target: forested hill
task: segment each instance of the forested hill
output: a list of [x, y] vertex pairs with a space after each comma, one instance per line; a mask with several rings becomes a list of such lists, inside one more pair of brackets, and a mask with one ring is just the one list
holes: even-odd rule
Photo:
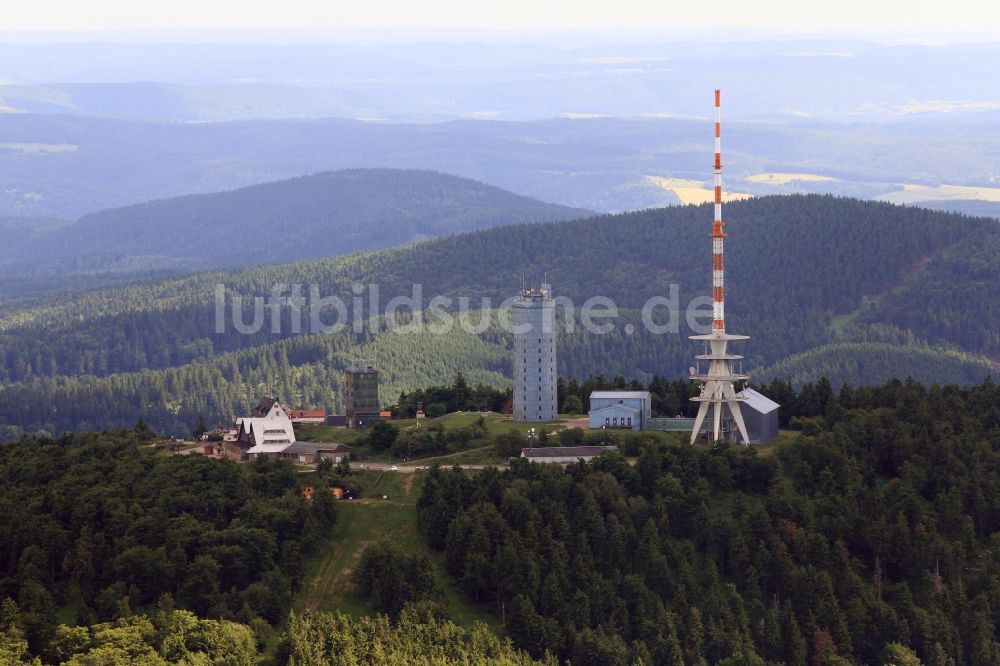
[[[350, 304], [355, 283], [379, 284], [381, 304], [421, 284], [424, 304], [434, 295], [505, 298], [517, 292], [523, 275], [537, 282], [545, 270], [557, 293], [572, 298], [578, 307], [593, 295], [609, 296], [623, 309], [615, 330], [605, 335], [588, 334], [579, 327], [559, 339], [559, 372], [563, 377], [685, 375], [696, 349], [683, 323], [678, 334], [652, 335], [645, 331], [637, 311], [649, 296], [669, 294], [671, 284], [678, 285], [680, 307], [709, 292], [709, 206], [652, 210], [548, 224], [518, 225], [463, 234], [406, 247], [290, 264], [254, 267], [97, 291], [6, 312], [0, 322], [0, 410], [10, 431], [131, 426], [139, 412], [162, 432], [183, 433], [198, 416], [228, 418], [248, 408], [265, 381], [297, 404], [342, 408], [342, 369], [353, 358], [377, 358], [384, 372], [383, 401], [393, 401], [400, 391], [448, 381], [460, 370], [474, 382], [503, 384], [510, 372], [508, 336], [493, 326], [479, 332], [386, 334], [381, 323], [363, 331], [295, 336], [286, 321], [281, 334], [272, 334], [267, 308], [261, 333], [239, 334], [230, 322], [223, 334], [216, 333], [213, 295], [216, 284], [225, 284], [230, 294], [267, 295], [275, 283], [316, 283], [322, 295], [337, 295]], [[820, 195], [756, 199], [727, 206], [727, 320], [732, 331], [752, 336], [740, 349], [751, 375], [804, 382], [828, 373], [839, 382], [874, 383], [910, 375], [924, 382], [975, 383], [991, 372], [990, 359], [1000, 359], [1000, 228], [997, 221]]]
[[196, 269], [281, 262], [343, 254], [358, 250], [392, 246], [445, 235], [506, 224], [573, 219], [588, 211], [548, 204], [472, 180], [429, 171], [381, 169], [356, 169], [322, 173], [213, 194], [183, 196], [108, 210], [86, 216], [72, 224], [24, 238], [0, 264], [0, 269], [9, 275], [57, 275], [78, 272], [134, 272], [173, 268]]
[[577, 666], [666, 664], [992, 666], [1000, 663], [996, 617], [1000, 610], [1000, 454], [1000, 390], [989, 382], [965, 391], [896, 382], [869, 391], [843, 392], [806, 426], [804, 436], [765, 456], [756, 450], [722, 445], [706, 451], [683, 444], [634, 446], [634, 466], [617, 453], [564, 469], [515, 459], [509, 471], [485, 470], [471, 479], [460, 471], [431, 470], [418, 503], [419, 524], [428, 544], [443, 553], [449, 571], [471, 600], [490, 602], [517, 646], [539, 656], [547, 650]]

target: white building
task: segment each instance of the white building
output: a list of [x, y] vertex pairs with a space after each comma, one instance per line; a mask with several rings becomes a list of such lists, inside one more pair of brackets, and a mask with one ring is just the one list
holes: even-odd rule
[[589, 427], [593, 429], [622, 429], [643, 430], [651, 416], [651, 395], [649, 391], [593, 391], [590, 396]]
[[[287, 447], [296, 442], [293, 425], [286, 411], [279, 401], [275, 400], [261, 416], [239, 418], [236, 423], [237, 431], [237, 440], [251, 444], [250, 448], [245, 451], [247, 458], [253, 459], [260, 455], [278, 456]], [[262, 410], [256, 412], [260, 414]]]
[[543, 285], [538, 289], [527, 289], [522, 291], [512, 307], [512, 315], [515, 326], [513, 354], [513, 419], [519, 422], [551, 422], [557, 419], [555, 310], [549, 285]]

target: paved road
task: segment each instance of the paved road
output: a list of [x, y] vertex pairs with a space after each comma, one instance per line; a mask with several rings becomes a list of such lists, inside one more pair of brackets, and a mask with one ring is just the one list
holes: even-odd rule
[[[408, 465], [388, 463], [376, 463], [350, 462], [351, 469], [355, 471], [396, 471], [402, 473], [412, 473], [416, 471], [429, 469], [431, 465], [413, 463]], [[499, 463], [495, 464], [466, 464], [456, 465], [462, 469], [479, 470], [494, 467], [502, 467]], [[455, 465], [442, 465], [442, 467], [452, 467]]]

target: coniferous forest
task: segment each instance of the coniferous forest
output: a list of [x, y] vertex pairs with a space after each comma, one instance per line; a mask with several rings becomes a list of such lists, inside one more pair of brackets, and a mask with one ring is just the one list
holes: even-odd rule
[[[327, 493], [308, 504], [301, 496], [299, 476], [290, 462], [261, 459], [258, 464], [244, 465], [196, 456], [165, 456], [150, 447], [151, 432], [142, 424], [134, 430], [65, 436], [54, 440], [33, 440], [0, 447], [0, 477], [5, 480], [0, 497], [0, 597], [6, 600], [0, 619], [8, 631], [15, 626], [30, 652], [58, 664], [65, 631], [60, 633], [56, 613], [64, 624], [85, 626], [129, 618], [143, 610], [156, 620], [158, 632], [171, 633], [171, 611], [181, 607], [203, 618], [224, 618], [251, 626], [282, 622], [302, 581], [305, 564], [336, 521], [336, 505]], [[81, 639], [79, 649], [92, 643]]]
[[727, 3], [719, 12], [689, 3], [470, 2], [400, 0], [131, 2], [53, 0], [6, 3], [0, 18], [0, 666], [1000, 666], [1000, 114], [1000, 54], [995, 12], [982, 0], [947, 3]]
[[[200, 415], [211, 423], [228, 420], [250, 408], [265, 385], [296, 406], [342, 410], [342, 370], [359, 355], [377, 359], [384, 372], [383, 403], [391, 405], [400, 392], [448, 382], [459, 371], [472, 381], [505, 388], [510, 371], [509, 336], [493, 324], [471, 334], [456, 326], [445, 334], [391, 334], [366, 297], [360, 316], [365, 325], [355, 328], [352, 307], [346, 315], [352, 326], [336, 334], [309, 333], [310, 310], [302, 310], [303, 329], [293, 327], [291, 307], [280, 308], [281, 326], [274, 326], [267, 306], [258, 333], [240, 333], [229, 315], [221, 333], [216, 329], [215, 285], [225, 285], [228, 308], [234, 297], [267, 297], [274, 284], [316, 284], [322, 296], [337, 295], [350, 305], [355, 285], [378, 285], [382, 307], [394, 296], [412, 296], [414, 283], [421, 285], [425, 307], [432, 296], [470, 297], [473, 309], [496, 306], [519, 289], [522, 276], [538, 282], [546, 271], [557, 295], [572, 298], [578, 310], [589, 297], [605, 294], [619, 306], [615, 330], [599, 336], [582, 329], [579, 311], [560, 315], [576, 323], [572, 332], [560, 326], [559, 373], [567, 378], [620, 375], [644, 379], [684, 375], [698, 349], [688, 340], [684, 312], [689, 301], [709, 291], [706, 208], [688, 206], [557, 223], [509, 226], [439, 239], [405, 247], [304, 262], [205, 273], [165, 280], [142, 281], [65, 296], [54, 295], [9, 300], [0, 310], [0, 437], [15, 438], [23, 433], [129, 427], [140, 412], [160, 433], [184, 434]], [[894, 377], [962, 384], [979, 382], [994, 369], [997, 357], [1000, 231], [994, 221], [899, 206], [820, 196], [766, 197], [729, 206], [727, 285], [729, 324], [752, 339], [738, 349], [756, 380], [785, 379], [799, 385], [826, 377], [835, 384], [877, 384]], [[677, 334], [653, 335], [642, 325], [641, 308], [650, 296], [667, 296], [676, 283], [681, 314]]]
[[[564, 468], [514, 461], [509, 468], [474, 471], [435, 466], [423, 476], [416, 512], [422, 540], [443, 559], [450, 585], [494, 621], [466, 629], [453, 624], [424, 557], [406, 554], [391, 544], [368, 547], [356, 572], [373, 614], [370, 619], [289, 610], [316, 553], [337, 519], [337, 508], [324, 493], [311, 503], [301, 499], [299, 475], [287, 461], [247, 464], [162, 453], [152, 449], [143, 423], [132, 430], [18, 442], [0, 447], [2, 533], [0, 553], [0, 657], [4, 663], [89, 664], [254, 663], [276, 630], [281, 635], [266, 653], [265, 664], [417, 663], [728, 664], [853, 664], [1000, 665], [1000, 636], [995, 619], [1000, 611], [1000, 387], [989, 380], [970, 389], [895, 381], [876, 387], [833, 389], [823, 380], [800, 391], [779, 382], [766, 388], [783, 394], [797, 436], [763, 449], [628, 437], [618, 452]], [[665, 397], [682, 390], [684, 383], [662, 382], [656, 390]]]
[[1000, 484], [1000, 389], [991, 381], [968, 390], [895, 382], [881, 387], [832, 395], [821, 413], [807, 421], [803, 438], [768, 455], [720, 444], [704, 451], [684, 445], [645, 444], [633, 466], [617, 453], [563, 469], [516, 461], [507, 472], [488, 470], [471, 477], [460, 470], [432, 470], [419, 501], [420, 527], [429, 545], [445, 555], [449, 572], [471, 599], [491, 607], [516, 645], [539, 657], [550, 651], [576, 665], [677, 664], [999, 664], [1000, 654], [996, 618], [1000, 612]]

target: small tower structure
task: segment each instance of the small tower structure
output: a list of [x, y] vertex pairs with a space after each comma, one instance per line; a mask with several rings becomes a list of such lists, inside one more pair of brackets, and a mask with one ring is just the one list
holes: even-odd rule
[[370, 426], [379, 420], [380, 404], [378, 391], [379, 385], [379, 374], [372, 359], [357, 360], [345, 373], [345, 401], [347, 422], [349, 427], [357, 429], [362, 429]]
[[696, 356], [699, 368], [702, 361], [708, 361], [708, 370], [703, 374], [696, 368], [690, 378], [701, 383], [700, 394], [691, 400], [700, 403], [692, 432], [691, 443], [695, 442], [710, 410], [713, 416], [712, 436], [715, 441], [723, 438], [722, 426], [724, 408], [728, 410], [745, 445], [750, 442], [739, 404], [744, 398], [737, 395], [734, 383], [749, 379], [746, 375], [734, 373], [731, 362], [742, 359], [740, 355], [730, 354], [727, 348], [729, 342], [749, 340], [748, 336], [727, 333], [725, 326], [724, 289], [724, 241], [726, 237], [722, 215], [721, 109], [721, 92], [715, 90], [715, 103], [714, 219], [711, 232], [712, 244], [713, 321], [711, 334], [690, 336], [691, 340], [706, 342], [706, 353]]
[[511, 309], [514, 327], [513, 366], [513, 420], [517, 422], [551, 422], [557, 419], [555, 312], [550, 285], [543, 284], [538, 288], [522, 288], [519, 297], [513, 304]]

